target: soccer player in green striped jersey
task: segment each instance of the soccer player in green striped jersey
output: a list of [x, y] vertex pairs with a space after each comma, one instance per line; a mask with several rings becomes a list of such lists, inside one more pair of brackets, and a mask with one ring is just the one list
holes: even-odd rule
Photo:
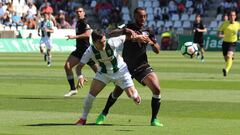
[[113, 82], [115, 84], [116, 88], [117, 86], [124, 90], [128, 96], [128, 97], [132, 98], [135, 103], [140, 104], [141, 100], [141, 99], [136, 89], [135, 89], [133, 81], [129, 72], [126, 64], [120, 54], [122, 54], [116, 50], [124, 43], [126, 39], [133, 38], [137, 38], [141, 36], [136, 37], [124, 35], [107, 39], [106, 38], [105, 34], [100, 30], [96, 30], [92, 32], [93, 45], [90, 46], [85, 52], [81, 60], [77, 70], [78, 77], [79, 79], [77, 88], [78, 87], [83, 87], [84, 79], [83, 75], [81, 74], [81, 70], [84, 65], [91, 59], [97, 63], [98, 63], [99, 67], [99, 68], [93, 80], [91, 85], [90, 90], [84, 101], [84, 103], [82, 115], [78, 121], [77, 120], [76, 125], [84, 125], [86, 124], [87, 116], [91, 108], [94, 99], [109, 82]]

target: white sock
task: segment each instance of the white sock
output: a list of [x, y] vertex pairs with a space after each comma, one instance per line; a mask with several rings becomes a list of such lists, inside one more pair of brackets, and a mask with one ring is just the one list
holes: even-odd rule
[[158, 95], [153, 94], [152, 97], [157, 99], [161, 99], [161, 95], [162, 94]]
[[85, 98], [84, 103], [82, 115], [81, 119], [82, 118], [83, 119], [87, 119], [87, 116], [92, 106], [93, 100], [96, 98], [94, 96], [89, 93]]

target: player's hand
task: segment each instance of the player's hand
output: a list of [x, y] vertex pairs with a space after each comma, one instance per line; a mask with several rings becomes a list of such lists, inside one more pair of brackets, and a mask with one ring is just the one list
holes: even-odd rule
[[137, 42], [142, 43], [148, 43], [149, 41], [149, 37], [146, 35], [136, 35], [135, 38]]
[[69, 35], [65, 36], [67, 37], [67, 40], [72, 39], [73, 39], [73, 36]]
[[89, 81], [84, 77], [83, 76], [78, 78], [78, 82], [76, 87], [77, 89], [82, 88], [83, 88], [84, 84], [84, 82], [85, 82]]

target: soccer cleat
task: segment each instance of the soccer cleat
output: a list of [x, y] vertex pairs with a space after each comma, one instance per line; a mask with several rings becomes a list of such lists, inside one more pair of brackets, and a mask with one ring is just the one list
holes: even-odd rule
[[51, 65], [50, 61], [49, 63], [48, 61], [47, 66], [50, 67]]
[[201, 59], [201, 62], [205, 62], [205, 60], [203, 59]]
[[99, 125], [103, 124], [104, 119], [105, 121], [106, 116], [105, 115], [101, 113], [97, 118], [96, 120], [96, 124]]
[[70, 97], [77, 94], [79, 92], [76, 90], [71, 90], [66, 94], [65, 93], [64, 97]]
[[156, 126], [163, 127], [163, 124], [161, 123], [156, 119], [155, 119], [151, 122], [151, 126]]
[[141, 97], [138, 95], [137, 97], [133, 99], [136, 104], [140, 104], [141, 102]]
[[227, 72], [226, 69], [222, 69], [223, 75], [225, 78], [227, 76]]
[[82, 118], [78, 120], [75, 124], [76, 125], [83, 126], [81, 125], [86, 125], [86, 119], [82, 119]]

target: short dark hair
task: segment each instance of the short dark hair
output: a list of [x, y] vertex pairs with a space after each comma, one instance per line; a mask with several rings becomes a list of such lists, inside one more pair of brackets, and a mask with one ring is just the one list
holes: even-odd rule
[[91, 35], [92, 37], [93, 42], [96, 42], [97, 40], [101, 40], [105, 34], [103, 30], [99, 29], [97, 29], [93, 31]]
[[136, 9], [135, 7], [134, 14], [134, 15], [138, 13], [139, 10], [144, 10], [144, 11], [146, 10], [142, 7], [137, 7]]

